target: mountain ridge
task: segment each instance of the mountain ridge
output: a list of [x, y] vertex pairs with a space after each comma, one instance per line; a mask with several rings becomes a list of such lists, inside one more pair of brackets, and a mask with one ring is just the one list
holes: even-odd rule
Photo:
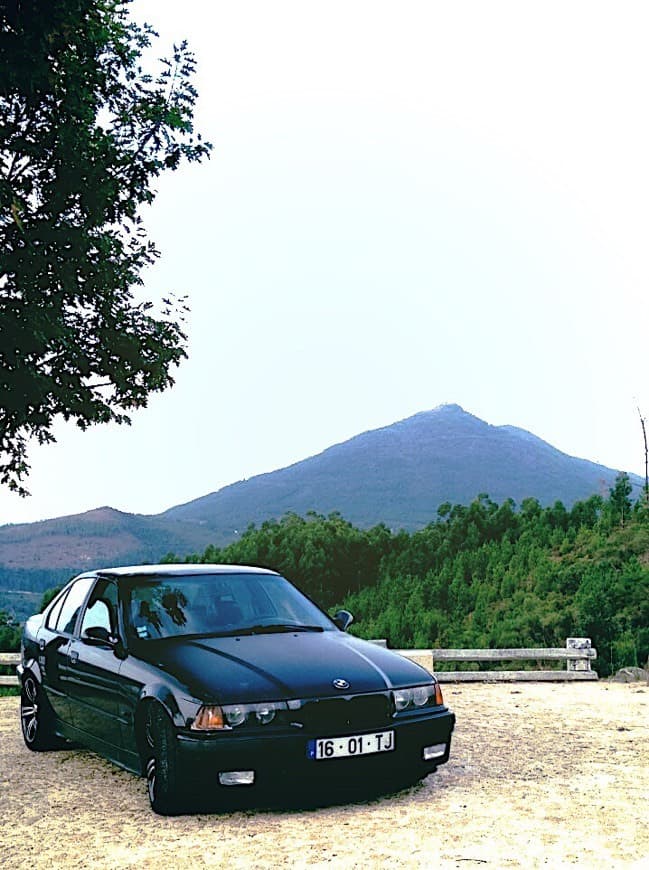
[[498, 503], [512, 497], [518, 505], [526, 497], [536, 498], [544, 505], [560, 500], [568, 506], [593, 494], [605, 494], [614, 481], [617, 471], [561, 452], [532, 433], [511, 425], [493, 426], [452, 403], [415, 414], [387, 426], [369, 430], [286, 467], [251, 477], [153, 515], [131, 514], [105, 505], [83, 513], [29, 523], [0, 526], [0, 588], [41, 588], [76, 571], [108, 565], [156, 561], [170, 551], [182, 556], [202, 551], [211, 543], [222, 547], [253, 524], [294, 512], [303, 515], [310, 511], [325, 515], [337, 511], [353, 524], [365, 528], [382, 522], [391, 528], [412, 531], [435, 520], [440, 503], [467, 504], [482, 492]]
[[[519, 502], [526, 497], [535, 497], [546, 504], [560, 499], [569, 504], [611, 485], [617, 472], [604, 466], [563, 453], [527, 430], [511, 426], [494, 426], [463, 410], [459, 405], [449, 404], [416, 414], [387, 426], [363, 432], [297, 463], [238, 482], [164, 511], [164, 517], [204, 522], [221, 531], [222, 527], [215, 517], [227, 510], [235, 521], [228, 530], [231, 536], [244, 523], [243, 514], [256, 523], [264, 519], [257, 507], [260, 503], [267, 512], [269, 487], [280, 506], [279, 515], [290, 509], [300, 514], [312, 509], [323, 514], [337, 509], [351, 522], [362, 525], [380, 521], [410, 529], [431, 522], [441, 502], [466, 503], [484, 491], [497, 502], [510, 497]], [[381, 489], [390, 491], [389, 501], [397, 510], [384, 509], [381, 517], [374, 517], [349, 503], [350, 491], [358, 487], [360, 478], [367, 497], [369, 490], [381, 500]], [[493, 474], [484, 473], [494, 449], [507, 457], [507, 462]], [[552, 467], [533, 472], [539, 458], [539, 451], [552, 460]], [[439, 496], [426, 499], [416, 492], [418, 475], [420, 491], [423, 484]], [[343, 457], [346, 467], [332, 472], [331, 463]], [[318, 496], [319, 504], [306, 502], [310, 495]], [[423, 447], [427, 449], [425, 466], [421, 463]], [[470, 448], [458, 457], [458, 450], [464, 446]], [[354, 481], [346, 490], [345, 479]], [[467, 485], [457, 485], [464, 477]], [[407, 491], [402, 498], [399, 489]]]

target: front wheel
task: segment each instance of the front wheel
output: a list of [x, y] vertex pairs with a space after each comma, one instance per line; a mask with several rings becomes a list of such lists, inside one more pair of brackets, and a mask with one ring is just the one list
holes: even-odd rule
[[64, 740], [56, 735], [54, 723], [54, 714], [42, 688], [31, 673], [27, 673], [22, 680], [20, 709], [22, 734], [26, 747], [32, 751], [46, 751], [58, 748], [64, 745]]
[[152, 703], [147, 712], [145, 728], [146, 746], [146, 774], [148, 794], [152, 810], [161, 815], [175, 815], [181, 812], [182, 795], [181, 790], [181, 779], [178, 771], [175, 736], [172, 723], [164, 709], [156, 703]]

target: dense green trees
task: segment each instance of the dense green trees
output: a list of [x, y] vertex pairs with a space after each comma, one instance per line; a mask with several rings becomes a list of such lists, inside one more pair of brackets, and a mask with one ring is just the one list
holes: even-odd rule
[[[22, 627], [14, 620], [12, 616], [0, 608], [0, 652], [17, 652], [20, 648], [20, 642], [22, 631]], [[15, 673], [15, 665], [0, 665], [0, 675], [13, 676]], [[0, 696], [16, 694], [18, 690], [12, 687], [0, 687]]]
[[133, 291], [143, 284], [141, 273], [159, 254], [144, 231], [140, 210], [154, 199], [158, 175], [208, 155], [210, 146], [193, 133], [192, 120], [196, 93], [193, 86], [194, 60], [185, 43], [175, 47], [171, 58], [162, 60], [158, 74], [149, 74], [144, 56], [155, 32], [147, 26], [139, 27], [128, 18], [130, 0], [26, 0], [0, 4], [0, 483], [26, 495], [27, 441], [52, 442], [52, 422], [59, 414], [84, 428], [96, 422], [128, 422], [130, 410], [146, 405], [148, 395], [173, 383], [171, 372], [184, 356], [183, 302], [166, 299], [157, 315], [149, 302], [136, 301]]
[[471, 505], [443, 505], [436, 520], [418, 533], [392, 532], [383, 526], [359, 531], [337, 514], [324, 517], [313, 513], [303, 518], [293, 514], [248, 529], [236, 542], [222, 549], [210, 547], [194, 561], [253, 564], [272, 567], [286, 574], [326, 608], [344, 606], [356, 615], [355, 632], [364, 637], [384, 637], [395, 648], [563, 646], [568, 635], [590, 636], [599, 653], [598, 670], [605, 675], [622, 666], [643, 663], [649, 656], [649, 515], [641, 500], [632, 505], [627, 475], [620, 475], [608, 498], [594, 496], [567, 509], [559, 502], [544, 508], [534, 499], [526, 499], [517, 511], [511, 499], [498, 506], [483, 493]]
[[20, 649], [21, 628], [10, 615], [3, 610], [0, 610], [0, 652], [12, 652]]
[[366, 532], [357, 529], [335, 512], [326, 518], [310, 512], [305, 519], [295, 514], [288, 514], [280, 521], [267, 521], [258, 529], [252, 526], [237, 541], [223, 549], [209, 546], [203, 555], [189, 558], [198, 561], [273, 566], [291, 578], [300, 578], [304, 589], [325, 607], [334, 605], [350, 593], [376, 583], [380, 562], [389, 549], [392, 537], [388, 529], [381, 525]]

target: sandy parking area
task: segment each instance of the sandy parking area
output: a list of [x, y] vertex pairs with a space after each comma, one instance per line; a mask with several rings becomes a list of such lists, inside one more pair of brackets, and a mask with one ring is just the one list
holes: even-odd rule
[[166, 819], [150, 813], [143, 781], [80, 749], [37, 756], [24, 749], [18, 727], [18, 698], [0, 698], [0, 866], [11, 868], [93, 867], [333, 867], [337, 868], [426, 867], [506, 867], [571, 866], [597, 868], [644, 866], [649, 853], [649, 685], [589, 684], [446, 685], [445, 698], [459, 716], [451, 762], [418, 787], [367, 801], [314, 808], [251, 809]]

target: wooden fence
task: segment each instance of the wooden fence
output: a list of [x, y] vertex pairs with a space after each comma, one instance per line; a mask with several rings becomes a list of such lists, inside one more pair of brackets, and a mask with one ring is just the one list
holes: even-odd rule
[[[592, 648], [590, 638], [567, 638], [566, 648], [490, 649], [441, 649], [419, 650], [394, 650], [400, 654], [416, 661], [432, 672], [437, 664], [450, 662], [489, 663], [505, 661], [566, 661], [566, 670], [555, 670], [533, 669], [529, 670], [449, 671], [434, 671], [440, 682], [571, 681], [598, 680], [597, 673], [590, 668], [591, 662], [597, 658], [596, 649]], [[0, 653], [0, 665], [17, 665], [20, 660], [20, 653]], [[19, 686], [18, 676], [0, 676], [0, 686]], [[381, 646], [387, 646], [385, 640], [372, 641]]]
[[[442, 649], [420, 650], [396, 650], [402, 655], [416, 661], [434, 673], [440, 682], [504, 682], [527, 681], [582, 681], [599, 679], [597, 673], [591, 669], [591, 662], [597, 658], [597, 653], [589, 638], [567, 638], [566, 648], [488, 649]], [[435, 669], [439, 663], [456, 662], [478, 663], [533, 661], [539, 663], [551, 661], [566, 661], [566, 669], [545, 670], [540, 668], [526, 670], [474, 670], [450, 671]]]
[[[7, 653], [5, 652], [0, 652], [0, 665], [7, 666], [15, 666], [19, 664], [20, 660], [20, 653], [16, 652]], [[19, 681], [17, 675], [0, 675], [0, 686], [19, 686]]]

